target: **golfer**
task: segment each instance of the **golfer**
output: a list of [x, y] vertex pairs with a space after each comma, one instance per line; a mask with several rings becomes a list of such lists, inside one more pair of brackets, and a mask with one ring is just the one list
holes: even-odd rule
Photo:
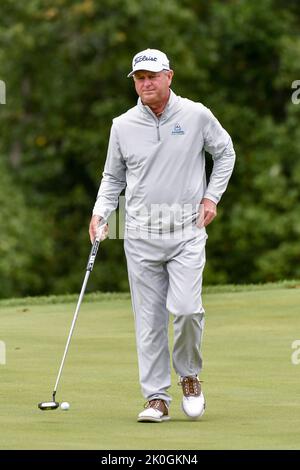
[[[111, 213], [117, 208], [119, 195], [125, 187], [126, 213], [124, 243], [135, 323], [136, 339], [141, 390], [147, 402], [137, 419], [142, 422], [162, 422], [170, 419], [169, 411], [171, 400], [168, 390], [171, 384], [170, 349], [168, 342], [168, 326], [170, 313], [173, 319], [174, 339], [172, 350], [172, 363], [182, 389], [182, 410], [191, 419], [201, 418], [205, 410], [205, 401], [199, 378], [202, 368], [201, 344], [204, 326], [204, 310], [201, 297], [202, 277], [205, 261], [206, 227], [216, 216], [218, 203], [228, 184], [235, 163], [235, 154], [230, 136], [214, 116], [211, 111], [202, 104], [176, 95], [170, 88], [174, 73], [165, 54], [159, 50], [148, 49], [134, 55], [130, 74], [139, 97], [137, 105], [113, 120], [105, 166], [89, 229], [90, 237], [93, 242], [100, 221], [106, 222]], [[205, 150], [213, 157], [213, 166], [210, 178], [206, 183], [205, 162]]]

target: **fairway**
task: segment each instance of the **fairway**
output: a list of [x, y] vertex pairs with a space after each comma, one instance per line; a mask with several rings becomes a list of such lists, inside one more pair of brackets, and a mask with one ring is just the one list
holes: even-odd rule
[[51, 400], [51, 395], [74, 312], [76, 302], [52, 303], [20, 301], [14, 304], [0, 303], [0, 339], [6, 346], [6, 364], [0, 364], [1, 390], [1, 449], [231, 449], [300, 449], [300, 408], [299, 391], [300, 365], [292, 364], [292, 342], [300, 338], [300, 289], [278, 286], [278, 288], [251, 288], [235, 292], [207, 291], [204, 295], [206, 319], [203, 353], [204, 357], [203, 386], [207, 402], [207, 410], [201, 421], [188, 421], [180, 409], [181, 391], [174, 372], [170, 392], [173, 398], [170, 411], [172, 420], [161, 424], [137, 423], [135, 418], [145, 402], [140, 393], [131, 303], [128, 295], [105, 297], [83, 302], [57, 394], [57, 400], [71, 402], [70, 411], [40, 411], [37, 407], [38, 402]]

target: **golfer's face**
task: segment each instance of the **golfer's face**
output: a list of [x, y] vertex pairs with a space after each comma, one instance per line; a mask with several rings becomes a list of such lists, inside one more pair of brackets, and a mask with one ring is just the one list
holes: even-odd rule
[[137, 93], [141, 99], [144, 105], [150, 106], [159, 104], [160, 102], [164, 102], [169, 95], [169, 89], [172, 79], [173, 75], [173, 71], [152, 72], [146, 71], [137, 71], [134, 75], [135, 88]]

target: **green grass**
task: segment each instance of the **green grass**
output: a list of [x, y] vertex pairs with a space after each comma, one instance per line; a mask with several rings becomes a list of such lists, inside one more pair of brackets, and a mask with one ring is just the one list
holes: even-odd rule
[[173, 398], [171, 409], [172, 421], [159, 424], [136, 423], [136, 417], [144, 402], [139, 389], [133, 322], [129, 295], [87, 296], [82, 305], [57, 395], [58, 401], [69, 401], [72, 407], [66, 412], [61, 410], [42, 412], [37, 407], [38, 401], [49, 401], [74, 312], [77, 297], [44, 299], [21, 299], [0, 302], [0, 339], [6, 343], [6, 365], [0, 365], [1, 399], [0, 403], [1, 425], [0, 449], [230, 449], [300, 449], [300, 411], [299, 388], [300, 367], [291, 363], [292, 342], [300, 337], [300, 294], [299, 283], [292, 283], [236, 289], [207, 289], [204, 295], [206, 322], [203, 351], [204, 359], [203, 386], [207, 401], [207, 411], [201, 421], [189, 422], [180, 410], [181, 391], [174, 374], [170, 391]]

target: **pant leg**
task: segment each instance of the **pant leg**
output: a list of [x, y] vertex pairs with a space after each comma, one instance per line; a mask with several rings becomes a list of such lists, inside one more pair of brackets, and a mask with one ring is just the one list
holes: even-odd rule
[[167, 264], [167, 268], [169, 276], [169, 285], [167, 297], [167, 308], [173, 315], [188, 315], [203, 312], [202, 299], [201, 295], [202, 291], [202, 284], [203, 272], [206, 260], [205, 251], [205, 247], [207, 236], [205, 232], [200, 232], [200, 236], [194, 236], [190, 239], [186, 240], [174, 245], [173, 251], [169, 253], [169, 260]]
[[174, 331], [173, 362], [174, 369], [178, 375], [183, 377], [186, 376], [198, 375], [202, 369], [202, 362], [201, 347], [205, 320], [204, 313], [198, 313], [191, 315], [175, 315], [173, 323]]
[[174, 314], [174, 319], [173, 323], [174, 331], [173, 360], [173, 366], [177, 374], [181, 376], [197, 375], [202, 370], [202, 362], [201, 349], [204, 327], [204, 311], [201, 294], [202, 290], [202, 277], [206, 259], [205, 256], [205, 247], [207, 236], [205, 232], [200, 232], [198, 236], [194, 236], [189, 240], [185, 241], [177, 248], [167, 265], [169, 276], [169, 284], [167, 306], [170, 312]]
[[145, 399], [162, 398], [169, 406], [171, 399], [167, 392], [171, 384], [170, 357], [168, 339], [168, 333], [169, 313], [166, 308], [166, 301], [168, 286], [168, 274], [164, 263], [159, 260], [159, 248], [155, 246], [155, 242], [141, 239], [134, 240], [126, 239], [124, 243], [133, 308], [134, 314], [140, 385]]

